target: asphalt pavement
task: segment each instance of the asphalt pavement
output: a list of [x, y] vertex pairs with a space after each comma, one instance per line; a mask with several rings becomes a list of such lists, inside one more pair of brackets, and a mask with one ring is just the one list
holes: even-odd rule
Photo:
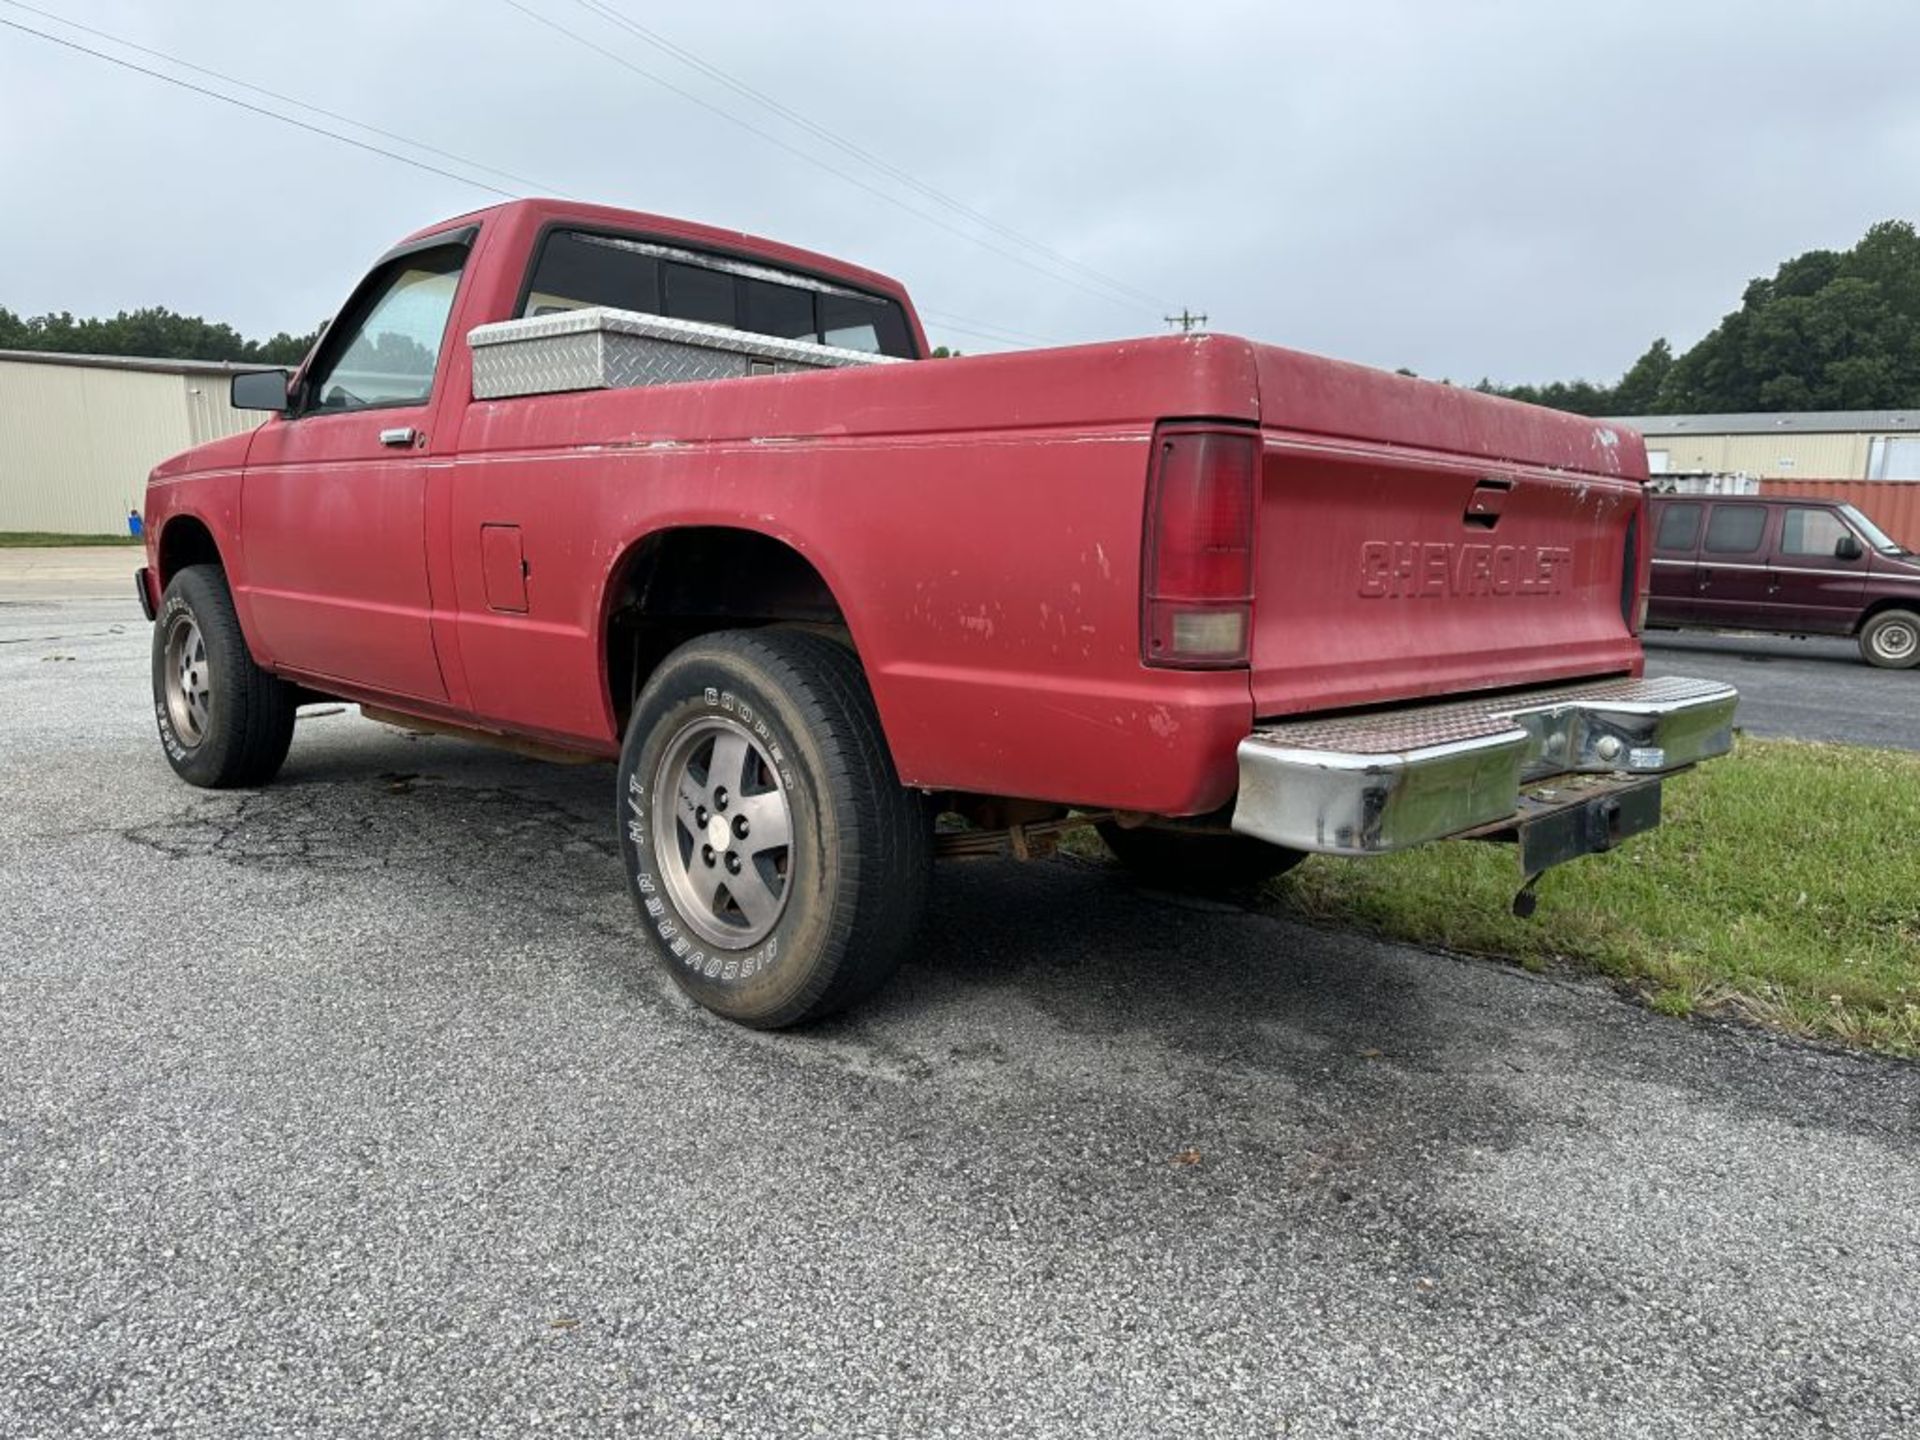
[[0, 1435], [1406, 1436], [1898, 1436], [1920, 1429], [1920, 1070], [1644, 1012], [1595, 982], [1521, 972], [1140, 891], [1100, 865], [980, 863], [944, 867], [924, 942], [896, 982], [860, 1013], [799, 1035], [755, 1036], [695, 1011], [638, 956], [614, 840], [609, 768], [563, 768], [377, 727], [345, 709], [303, 720], [281, 782], [255, 793], [205, 794], [177, 783], [159, 753], [146, 692], [148, 630], [113, 578], [91, 600], [30, 593], [0, 558], [0, 777], [9, 803], [0, 834]]
[[1895, 671], [1875, 668], [1861, 660], [1857, 644], [1849, 639], [1694, 632], [1653, 631], [1644, 636], [1648, 674], [1697, 676], [1731, 683], [1742, 692], [1737, 724], [1747, 732], [1762, 736], [1920, 749], [1920, 670]]

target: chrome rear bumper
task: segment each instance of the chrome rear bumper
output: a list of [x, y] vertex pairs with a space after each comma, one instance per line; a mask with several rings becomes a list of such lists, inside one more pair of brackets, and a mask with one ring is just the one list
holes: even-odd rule
[[1523, 784], [1549, 776], [1569, 773], [1659, 776], [1729, 752], [1738, 691], [1716, 682], [1668, 677], [1562, 685], [1483, 698], [1265, 725], [1238, 745], [1239, 788], [1232, 829], [1286, 847], [1329, 854], [1362, 855], [1392, 851], [1494, 825], [1519, 811]]

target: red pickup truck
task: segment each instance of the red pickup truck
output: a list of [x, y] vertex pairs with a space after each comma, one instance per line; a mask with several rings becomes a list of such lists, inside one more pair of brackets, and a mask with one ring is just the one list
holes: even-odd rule
[[262, 427], [167, 460], [150, 477], [139, 593], [154, 626], [153, 705], [168, 762], [197, 786], [261, 785], [282, 765], [300, 703], [334, 696], [380, 717], [568, 757], [617, 761], [617, 819], [645, 947], [701, 1003], [752, 1026], [788, 1025], [852, 1003], [884, 980], [915, 933], [936, 848], [1030, 847], [1066, 822], [1096, 821], [1120, 858], [1168, 886], [1244, 884], [1311, 852], [1363, 855], [1460, 835], [1516, 841], [1526, 876], [1658, 823], [1660, 778], [1729, 749], [1735, 692], [1716, 683], [1643, 679], [1638, 632], [1649, 566], [1642, 441], [1606, 424], [1224, 336], [1177, 336], [927, 363], [924, 334], [904, 289], [882, 275], [780, 244], [644, 214], [552, 201], [517, 201], [427, 228], [380, 259], [299, 369], [236, 376], [233, 403], [274, 412]]

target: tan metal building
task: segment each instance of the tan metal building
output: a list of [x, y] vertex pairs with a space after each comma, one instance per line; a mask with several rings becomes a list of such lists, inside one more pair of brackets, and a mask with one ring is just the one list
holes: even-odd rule
[[229, 378], [240, 366], [208, 362], [69, 355], [0, 350], [0, 531], [43, 531], [82, 534], [126, 534], [128, 512], [141, 504], [146, 476], [159, 461], [204, 441], [250, 429], [266, 417], [262, 413], [234, 411], [228, 403]]
[[1617, 422], [1635, 428], [1644, 436], [1653, 473], [1743, 474], [1763, 480], [1920, 480], [1920, 410], [1716, 414], [1619, 417]]

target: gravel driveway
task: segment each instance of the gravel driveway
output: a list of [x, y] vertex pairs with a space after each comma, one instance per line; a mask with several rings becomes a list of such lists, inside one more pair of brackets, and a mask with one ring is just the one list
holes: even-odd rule
[[609, 769], [564, 769], [381, 729], [346, 711], [303, 722], [283, 782], [261, 793], [208, 795], [178, 785], [161, 760], [145, 695], [147, 632], [116, 579], [100, 601], [30, 593], [0, 569], [0, 776], [9, 801], [0, 865], [0, 1435], [1219, 1435], [1890, 1435], [1920, 1431], [1920, 1071], [1646, 1014], [1594, 983], [1542, 977], [1142, 893], [1101, 867], [1066, 862], [946, 868], [923, 949], [875, 1005], [808, 1034], [758, 1037], [697, 1013], [633, 957], [633, 927], [613, 845]]

